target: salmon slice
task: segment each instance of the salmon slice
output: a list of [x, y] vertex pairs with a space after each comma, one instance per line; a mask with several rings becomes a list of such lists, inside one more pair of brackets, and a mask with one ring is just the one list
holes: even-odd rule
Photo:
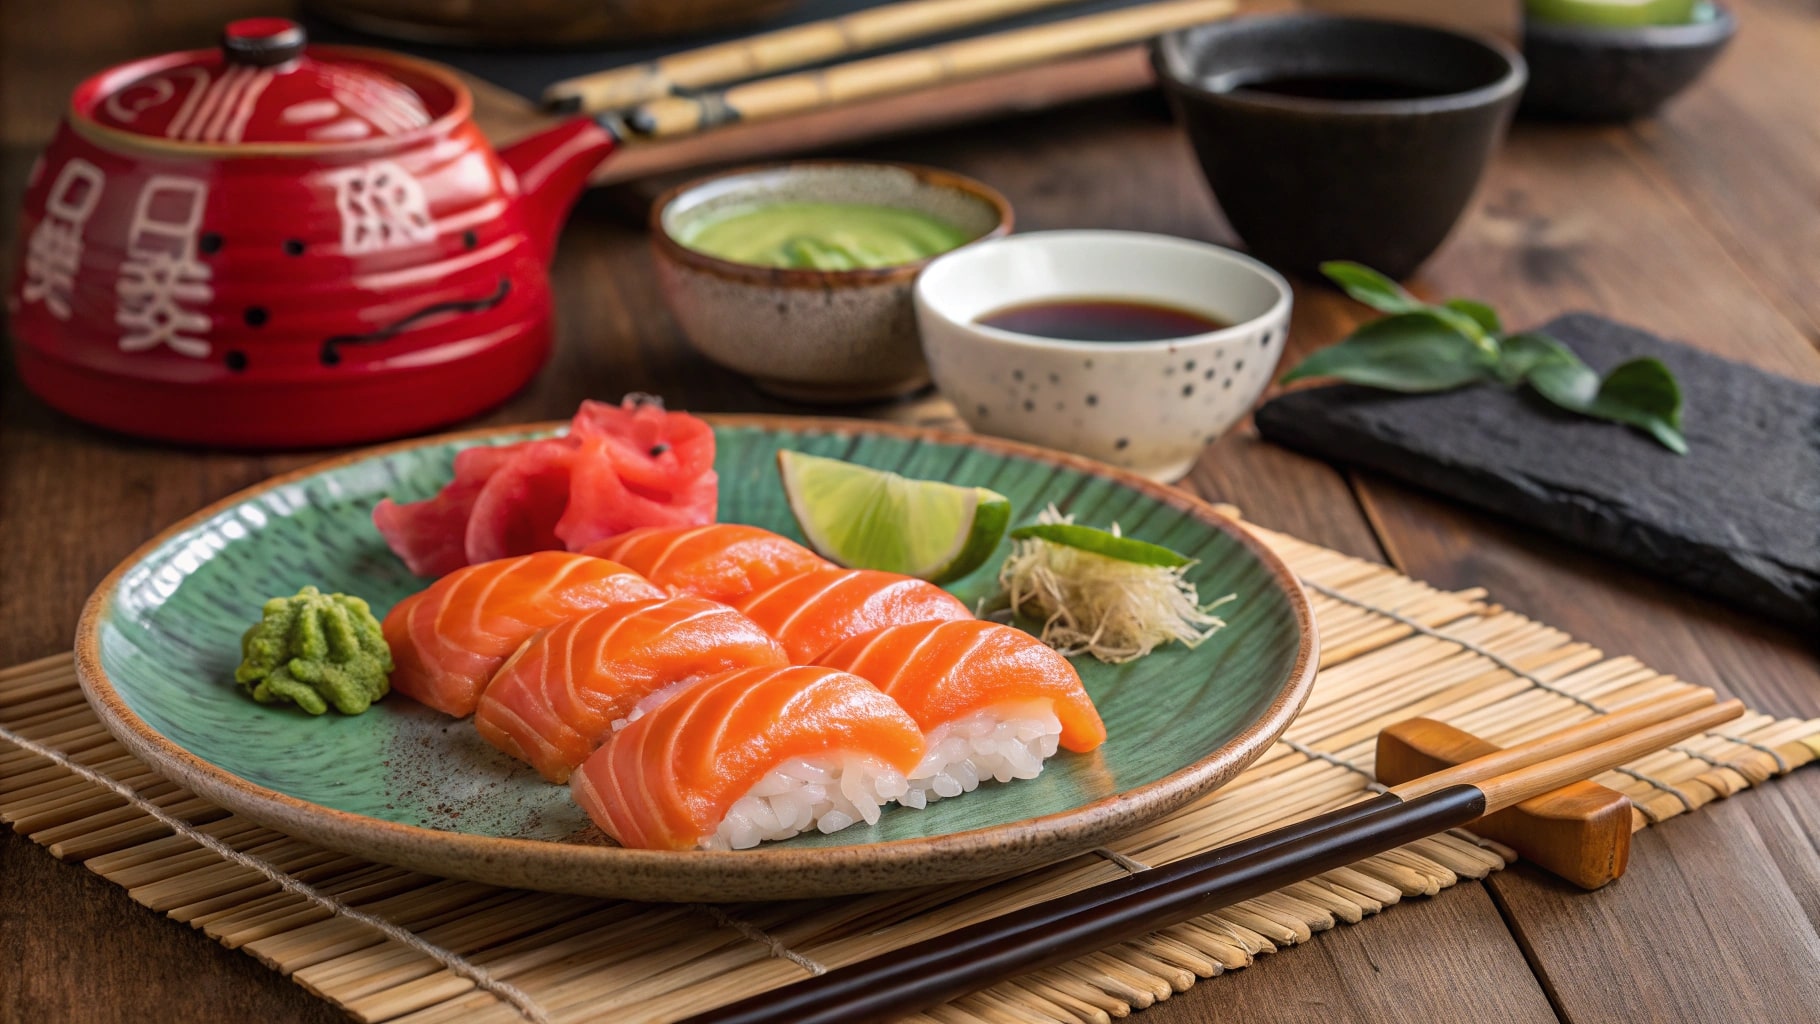
[[985, 782], [1037, 778], [1060, 746], [1078, 752], [1092, 751], [1107, 739], [1103, 723], [1073, 668], [1066, 659], [1030, 635], [1009, 626], [975, 620], [925, 623], [890, 627], [850, 639], [827, 653], [818, 663], [862, 675], [898, 702], [924, 730], [925, 756], [909, 774], [898, 802], [913, 809], [972, 791]]
[[815, 826], [831, 831], [868, 813], [871, 821], [924, 753], [921, 731], [903, 710], [871, 684], [852, 674], [821, 667], [789, 666], [738, 670], [697, 681], [615, 733], [576, 770], [571, 780], [572, 795], [595, 823], [625, 847], [677, 850], [750, 846], [765, 838], [784, 838]]
[[394, 669], [388, 680], [395, 687], [402, 678], [420, 679], [425, 677], [428, 671], [424, 666], [415, 645], [409, 642], [408, 623], [413, 609], [424, 597], [427, 590], [414, 593], [401, 600], [390, 609], [382, 621], [382, 634], [393, 656]]
[[977, 620], [929, 622], [889, 627], [842, 642], [815, 663], [860, 675], [894, 698], [926, 733], [964, 716], [1000, 706], [1037, 702], [1049, 704], [1060, 722], [1059, 745], [1073, 752], [1091, 751], [1106, 740], [1106, 730], [1074, 667], [1061, 655], [1031, 635], [1015, 627]]
[[536, 631], [595, 610], [632, 602], [659, 599], [666, 595], [642, 577], [616, 562], [567, 552], [547, 551], [468, 566], [446, 575], [421, 593], [396, 605], [381, 625], [397, 666], [390, 680], [394, 688], [429, 706], [458, 717], [472, 714], [488, 681], [511, 654]]
[[560, 783], [640, 703], [677, 684], [735, 669], [788, 664], [782, 646], [742, 614], [725, 605], [689, 594], [661, 600], [609, 607], [561, 623], [532, 637], [499, 669], [481, 696], [474, 722], [481, 736], [498, 748], [533, 765], [550, 781]]
[[730, 603], [767, 588], [780, 580], [816, 569], [829, 568], [831, 564], [808, 549], [780, 535], [758, 527], [739, 524], [714, 524], [690, 527], [649, 527], [632, 530], [585, 547], [583, 552], [623, 563], [663, 588]]
[[838, 642], [888, 626], [935, 620], [962, 620], [974, 618], [964, 604], [941, 588], [920, 579], [881, 571], [833, 568], [811, 571], [784, 580], [734, 605], [783, 643], [795, 663], [810, 664]]

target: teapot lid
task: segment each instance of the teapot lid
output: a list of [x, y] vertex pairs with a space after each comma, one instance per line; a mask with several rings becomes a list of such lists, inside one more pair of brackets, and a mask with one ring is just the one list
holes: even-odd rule
[[465, 91], [444, 72], [429, 65], [381, 51], [307, 45], [303, 27], [286, 18], [264, 17], [233, 21], [224, 28], [219, 49], [174, 54], [133, 63], [95, 77], [76, 91], [75, 112], [103, 127], [169, 143], [235, 147], [268, 144], [326, 146], [392, 138], [415, 132], [458, 107], [465, 107]]

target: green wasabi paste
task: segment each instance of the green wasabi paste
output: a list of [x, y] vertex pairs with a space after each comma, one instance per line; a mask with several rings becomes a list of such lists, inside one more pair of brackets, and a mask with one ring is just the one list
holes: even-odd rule
[[677, 239], [685, 246], [722, 259], [761, 266], [832, 271], [887, 267], [915, 262], [953, 249], [970, 241], [970, 235], [954, 225], [915, 210], [868, 204], [821, 202], [779, 202], [731, 208], [684, 227]]
[[247, 630], [242, 639], [243, 660], [234, 677], [260, 703], [292, 702], [312, 715], [324, 714], [331, 702], [342, 714], [359, 714], [389, 691], [388, 676], [395, 666], [379, 622], [363, 599], [338, 593], [324, 596], [315, 586], [305, 586], [294, 597], [276, 597], [264, 603], [262, 620]]

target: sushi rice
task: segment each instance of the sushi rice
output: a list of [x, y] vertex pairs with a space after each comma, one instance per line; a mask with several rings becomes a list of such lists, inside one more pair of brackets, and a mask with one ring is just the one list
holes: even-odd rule
[[715, 833], [702, 841], [703, 850], [746, 850], [767, 841], [791, 838], [813, 827], [826, 835], [861, 821], [875, 825], [886, 805], [904, 796], [910, 787], [902, 773], [867, 756], [836, 754], [807, 759], [797, 757], [779, 764], [730, 807]]
[[[714, 833], [699, 842], [703, 850], [745, 850], [770, 841], [789, 839], [812, 829], [828, 835], [858, 823], [877, 824], [884, 809], [894, 802], [917, 810], [937, 801], [971, 792], [990, 779], [1001, 783], [1039, 777], [1046, 760], [1057, 752], [1062, 725], [1049, 700], [1002, 703], [939, 725], [926, 735], [927, 751], [909, 777], [869, 756], [840, 753], [812, 758], [794, 758], [777, 765], [730, 807]], [[615, 732], [667, 702], [698, 680], [688, 678], [644, 697], [627, 717], [614, 723]]]
[[1056, 753], [1062, 725], [1047, 700], [997, 705], [943, 724], [929, 733], [927, 754], [909, 777], [866, 757], [839, 755], [786, 761], [770, 772], [730, 808], [714, 835], [703, 840], [704, 850], [747, 850], [763, 842], [790, 838], [813, 828], [828, 835], [861, 821], [876, 825], [884, 808], [893, 802], [919, 809], [939, 800], [971, 792], [987, 780], [1033, 779], [1040, 775], [1046, 759]]
[[[738, 850], [754, 848], [762, 842], [791, 838], [813, 828], [828, 835], [862, 820], [869, 825], [877, 823], [884, 807], [904, 796], [910, 787], [902, 773], [869, 757], [842, 754], [809, 759], [795, 758], [779, 764], [730, 807], [714, 834], [705, 838], [700, 845], [705, 850]], [[697, 681], [688, 678], [644, 697], [627, 717], [614, 723], [614, 732], [639, 719]]]
[[996, 705], [939, 725], [926, 735], [927, 749], [922, 761], [909, 777], [907, 791], [898, 800], [906, 807], [921, 808], [938, 800], [971, 792], [989, 778], [1003, 783], [1018, 779], [1034, 779], [1041, 773], [1045, 760], [1056, 753], [1062, 726], [1049, 701], [1030, 701]]

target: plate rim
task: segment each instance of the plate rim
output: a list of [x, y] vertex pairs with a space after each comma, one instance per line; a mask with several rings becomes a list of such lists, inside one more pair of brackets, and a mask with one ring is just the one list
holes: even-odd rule
[[265, 827], [345, 853], [419, 871], [496, 885], [615, 898], [715, 902], [839, 895], [971, 880], [1055, 863], [1142, 828], [1230, 781], [1264, 753], [1298, 715], [1312, 688], [1319, 659], [1319, 638], [1307, 593], [1282, 559], [1209, 502], [1183, 490], [1089, 458], [987, 435], [861, 419], [773, 414], [695, 414], [717, 428], [842, 435], [880, 434], [907, 440], [979, 449], [1104, 477], [1204, 521], [1245, 547], [1277, 580], [1298, 626], [1298, 647], [1287, 678], [1264, 712], [1221, 748], [1156, 780], [1064, 811], [961, 832], [824, 848], [794, 848], [782, 844], [741, 851], [659, 851], [444, 831], [327, 807], [260, 785], [207, 761], [152, 727], [127, 705], [100, 662], [100, 635], [122, 577], [174, 537], [244, 502], [305, 478], [411, 450], [561, 428], [566, 420], [487, 426], [402, 440], [360, 449], [311, 463], [235, 491], [157, 532], [109, 571], [84, 603], [75, 638], [75, 670], [86, 699], [109, 732], [146, 764], [202, 797]]

